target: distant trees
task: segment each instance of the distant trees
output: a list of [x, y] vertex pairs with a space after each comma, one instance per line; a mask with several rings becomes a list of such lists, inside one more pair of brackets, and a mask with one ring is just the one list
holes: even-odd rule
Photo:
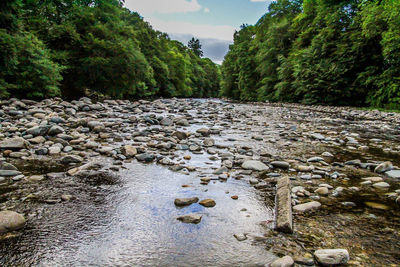
[[116, 98], [136, 98], [152, 96], [204, 97], [217, 96], [220, 79], [217, 65], [207, 59], [201, 59], [199, 55], [179, 42], [170, 40], [167, 34], [156, 31], [137, 14], [122, 7], [121, 1], [115, 0], [53, 0], [43, 1], [9, 0], [0, 2], [0, 97], [16, 96], [14, 97], [42, 98], [60, 95], [71, 98], [80, 97], [89, 92]]
[[368, 105], [400, 108], [400, 1], [379, 1], [351, 0], [332, 1], [312, 0], [279, 0], [271, 3], [269, 10], [258, 22], [255, 26], [244, 26], [234, 37], [234, 42], [222, 65], [222, 73], [223, 77], [221, 94], [238, 99], [247, 100], [300, 102], [309, 104], [320, 103], [336, 105]]
[[193, 36], [192, 39], [188, 41], [188, 46], [197, 56], [202, 57], [203, 55], [202, 46], [199, 39], [195, 39]]

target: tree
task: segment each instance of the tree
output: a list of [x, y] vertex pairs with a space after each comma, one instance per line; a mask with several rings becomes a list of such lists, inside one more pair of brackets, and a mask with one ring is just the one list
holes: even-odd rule
[[188, 41], [188, 46], [197, 56], [202, 57], [203, 55], [202, 46], [199, 39], [195, 39], [193, 36], [192, 39]]

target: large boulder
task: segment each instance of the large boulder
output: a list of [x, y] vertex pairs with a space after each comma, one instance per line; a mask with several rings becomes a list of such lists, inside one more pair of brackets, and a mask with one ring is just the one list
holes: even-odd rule
[[0, 233], [5, 233], [11, 231], [17, 230], [23, 228], [26, 222], [26, 220], [23, 215], [13, 211], [1, 211], [0, 214]]

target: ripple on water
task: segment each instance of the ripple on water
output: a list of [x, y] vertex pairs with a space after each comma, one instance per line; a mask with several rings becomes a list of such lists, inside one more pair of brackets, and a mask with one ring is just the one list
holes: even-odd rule
[[[15, 264], [33, 264], [43, 266], [176, 266], [262, 266], [275, 258], [261, 245], [253, 245], [251, 239], [239, 243], [233, 235], [239, 233], [249, 233], [260, 236], [264, 232], [259, 222], [272, 219], [272, 210], [264, 204], [255, 191], [244, 182], [231, 179], [226, 183], [211, 183], [206, 187], [199, 185], [199, 178], [195, 174], [187, 175], [172, 172], [165, 168], [155, 165], [144, 165], [136, 163], [129, 163], [126, 170], [121, 171], [123, 186], [116, 186], [112, 191], [104, 191], [102, 196], [92, 194], [74, 203], [65, 203], [49, 207], [41, 218], [17, 240], [7, 241], [7, 247], [1, 246], [0, 252], [7, 254], [7, 262]], [[186, 208], [177, 208], [174, 204], [174, 198], [196, 196], [201, 199], [212, 198], [218, 204], [213, 208], [206, 208], [196, 203]], [[175, 217], [190, 213], [198, 213], [204, 216], [198, 225], [180, 223]], [[230, 198], [231, 194], [239, 195], [239, 200], [235, 201]], [[187, 188], [182, 188], [181, 184], [192, 184]], [[101, 197], [102, 201], [92, 201]]]

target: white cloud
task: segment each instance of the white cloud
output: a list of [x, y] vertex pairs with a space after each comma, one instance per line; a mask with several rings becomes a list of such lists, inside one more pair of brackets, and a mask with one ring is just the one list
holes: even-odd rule
[[222, 40], [226, 40], [230, 41], [233, 39], [233, 35], [235, 31], [234, 27], [226, 25], [216, 25], [198, 24], [194, 24], [189, 22], [177, 21], [165, 21], [157, 18], [151, 17], [146, 19], [154, 28], [160, 31], [175, 34], [190, 34], [198, 38], [210, 38]]
[[164, 14], [169, 13], [181, 13], [194, 12], [201, 11], [202, 7], [197, 0], [167, 0], [169, 1], [163, 0], [125, 0], [125, 6], [130, 9], [137, 12], [143, 16], [148, 16], [155, 13], [160, 13]]

